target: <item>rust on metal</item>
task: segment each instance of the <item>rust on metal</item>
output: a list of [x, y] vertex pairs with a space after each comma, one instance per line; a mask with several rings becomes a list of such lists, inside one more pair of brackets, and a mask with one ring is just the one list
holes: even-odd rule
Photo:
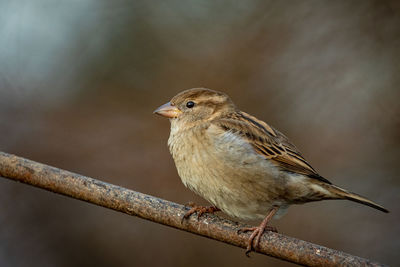
[[[51, 191], [60, 194], [118, 211], [172, 227], [220, 241], [239, 247], [246, 248], [250, 233], [237, 234], [238, 229], [249, 227], [248, 225], [231, 221], [212, 214], [205, 214], [198, 220], [195, 215], [182, 222], [182, 216], [189, 211], [190, 207], [185, 206], [94, 179], [9, 154], [0, 151], [0, 176]], [[379, 263], [297, 239], [273, 232], [268, 232], [262, 236], [257, 252], [287, 261], [307, 266], [385, 266]]]

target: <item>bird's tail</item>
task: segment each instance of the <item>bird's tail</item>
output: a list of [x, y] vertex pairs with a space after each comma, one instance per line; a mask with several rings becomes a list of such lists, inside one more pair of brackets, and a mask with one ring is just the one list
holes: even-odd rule
[[386, 213], [390, 212], [389, 211], [383, 207], [366, 198], [354, 193], [348, 191], [337, 186], [330, 184], [324, 183], [323, 185], [321, 184], [323, 188], [329, 191], [332, 195], [334, 199], [345, 199], [360, 203], [371, 207]]

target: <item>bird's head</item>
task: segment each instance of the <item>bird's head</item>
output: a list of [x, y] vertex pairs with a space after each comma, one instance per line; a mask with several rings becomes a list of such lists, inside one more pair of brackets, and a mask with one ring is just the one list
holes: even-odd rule
[[236, 107], [229, 97], [225, 93], [203, 88], [194, 88], [183, 91], [172, 98], [171, 101], [161, 106], [153, 112], [157, 114], [168, 118], [172, 120], [176, 120], [180, 122], [192, 125], [194, 124], [212, 120], [231, 112], [235, 111]]

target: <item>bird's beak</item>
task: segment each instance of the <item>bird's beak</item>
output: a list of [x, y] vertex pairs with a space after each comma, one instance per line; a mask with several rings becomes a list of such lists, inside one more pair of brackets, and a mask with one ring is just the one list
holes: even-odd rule
[[153, 113], [169, 118], [176, 118], [183, 112], [169, 102], [157, 108]]

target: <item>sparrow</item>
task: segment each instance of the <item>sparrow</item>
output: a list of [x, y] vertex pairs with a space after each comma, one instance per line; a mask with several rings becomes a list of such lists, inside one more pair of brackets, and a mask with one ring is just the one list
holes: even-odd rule
[[184, 185], [211, 203], [212, 207], [198, 207], [194, 205], [190, 211], [184, 215], [184, 219], [197, 211], [199, 216], [206, 212], [221, 211], [232, 217], [247, 220], [262, 219], [261, 224], [257, 227], [241, 229], [237, 232], [253, 231], [247, 243], [246, 255], [257, 248], [261, 237], [265, 230], [275, 230], [267, 224], [274, 218], [278, 218], [285, 214], [290, 205], [330, 199], [346, 199], [366, 205], [387, 213], [388, 210], [366, 198], [334, 185], [328, 180], [317, 173], [285, 135], [266, 123], [240, 110], [225, 93], [204, 88], [194, 88], [183, 91], [175, 96], [167, 103], [158, 108], [153, 112], [170, 119], [171, 126], [168, 145], [176, 166], [179, 175]]

